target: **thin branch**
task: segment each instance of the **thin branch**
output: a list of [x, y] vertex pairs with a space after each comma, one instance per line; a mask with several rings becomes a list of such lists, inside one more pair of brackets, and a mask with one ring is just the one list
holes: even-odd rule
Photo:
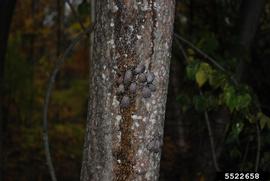
[[179, 47], [186, 62], [187, 62], [188, 58], [188, 57], [182, 45], [179, 41], [178, 39], [175, 39], [177, 44]]
[[[242, 165], [245, 163], [248, 155], [250, 143], [251, 141], [251, 137], [250, 139], [249, 137], [248, 142], [245, 149], [242, 161], [241, 160]], [[241, 170], [242, 172], [242, 167]]]
[[[188, 45], [200, 54], [205, 58], [207, 59], [214, 65], [219, 69], [224, 72], [224, 73], [229, 74], [227, 70], [215, 60], [200, 49], [198, 48], [192, 43], [179, 35], [180, 34], [174, 33], [174, 36], [183, 42]], [[232, 76], [234, 75], [230, 75], [230, 79], [232, 80], [235, 85], [239, 85], [238, 84], [237, 80]]]
[[[208, 112], [206, 111], [204, 111], [204, 115], [207, 127], [210, 143], [211, 150], [212, 154], [212, 157], [214, 165], [216, 171], [219, 172], [220, 170], [217, 160], [217, 158], [215, 148], [214, 139], [212, 130], [209, 119]], [[202, 91], [200, 89], [200, 95], [203, 95]]]
[[208, 113], [207, 111], [204, 111], [204, 114], [207, 127], [209, 136], [210, 144], [212, 155], [212, 157], [214, 165], [216, 171], [219, 172], [220, 170], [217, 160], [217, 158], [215, 150], [214, 138], [213, 135], [210, 123]]
[[71, 51], [75, 46], [86, 34], [90, 33], [94, 30], [95, 26], [95, 22], [91, 27], [80, 33], [71, 43], [67, 48], [62, 56], [60, 56], [56, 63], [54, 68], [49, 79], [48, 85], [46, 93], [44, 102], [43, 119], [43, 137], [44, 147], [45, 151], [46, 159], [51, 177], [52, 181], [57, 181], [56, 175], [55, 174], [55, 170], [52, 161], [51, 157], [49, 144], [48, 129], [48, 112], [49, 102], [51, 95], [52, 90], [54, 82], [55, 82], [55, 78], [62, 64], [65, 62], [66, 58]]
[[261, 146], [261, 142], [260, 129], [258, 124], [258, 120], [256, 123], [257, 142], [257, 150], [256, 157], [255, 168], [255, 172], [257, 172], [259, 167], [260, 158]]
[[215, 60], [209, 56], [200, 49], [198, 48], [193, 44], [189, 41], [180, 36], [179, 34], [175, 33], [174, 32], [174, 36], [191, 47], [207, 59], [212, 63], [218, 68], [224, 72], [226, 72], [226, 70]]

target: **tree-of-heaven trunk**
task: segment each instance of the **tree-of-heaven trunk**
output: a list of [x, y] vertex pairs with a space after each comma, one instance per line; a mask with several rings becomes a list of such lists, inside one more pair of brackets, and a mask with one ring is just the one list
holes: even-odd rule
[[94, 42], [93, 59], [90, 64], [90, 100], [88, 108], [88, 114], [82, 167], [81, 174], [81, 181], [106, 181], [115, 180], [119, 181], [138, 180], [149, 180], [153, 181], [158, 180], [162, 141], [163, 137], [163, 126], [165, 115], [166, 98], [169, 74], [170, 52], [172, 39], [174, 15], [174, 0], [96, 0], [96, 26], [94, 36]]

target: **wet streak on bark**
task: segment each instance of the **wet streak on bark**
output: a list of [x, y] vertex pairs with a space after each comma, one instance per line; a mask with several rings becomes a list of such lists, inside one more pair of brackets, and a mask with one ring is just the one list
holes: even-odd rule
[[[139, 12], [133, 8], [134, 5], [132, 1], [126, 2], [116, 0], [114, 7], [118, 9], [112, 21], [111, 20], [111, 25], [114, 25], [115, 44], [114, 47], [117, 54], [116, 60], [117, 68], [117, 74], [120, 76], [124, 74], [126, 70], [131, 69], [138, 63], [135, 50], [133, 46], [136, 42], [136, 35], [138, 32], [138, 25], [143, 18], [139, 16]], [[129, 108], [120, 109], [120, 113], [122, 120], [121, 124], [119, 126], [121, 134], [120, 138], [120, 145], [113, 150], [114, 158], [118, 161], [113, 164], [114, 177], [113, 180], [119, 180], [123, 181], [128, 180], [133, 173], [133, 169], [134, 163], [133, 159], [134, 155], [132, 140], [134, 140], [133, 135], [133, 130], [131, 129], [132, 123], [131, 115], [133, 111], [135, 105], [134, 98], [132, 98]], [[122, 97], [118, 95], [117, 100], [121, 101]]]
[[[96, 180], [100, 181], [119, 180], [158, 180], [159, 165], [163, 132], [163, 123], [164, 119], [169, 69], [170, 50], [172, 37], [174, 14], [174, 0], [124, 0], [116, 0], [112, 1], [100, 0], [96, 2], [96, 16], [97, 24], [95, 35], [93, 61], [91, 65], [90, 85], [92, 85], [90, 91], [89, 113], [87, 123], [83, 162], [81, 176], [81, 181]], [[117, 84], [116, 79], [121, 75], [123, 75], [126, 70], [131, 69], [141, 63], [145, 64], [146, 70], [154, 73], [156, 78], [155, 83], [157, 91], [153, 93], [151, 97], [147, 99], [142, 98], [141, 92], [137, 91], [135, 95], [131, 95], [127, 90], [123, 93], [131, 98], [131, 104], [126, 108], [120, 108], [119, 103], [124, 95], [116, 95]]]

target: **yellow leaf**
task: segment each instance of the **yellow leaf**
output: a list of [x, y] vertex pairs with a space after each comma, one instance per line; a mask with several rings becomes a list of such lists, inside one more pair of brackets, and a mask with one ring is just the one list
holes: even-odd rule
[[196, 74], [195, 76], [196, 80], [197, 83], [199, 87], [202, 87], [208, 79], [209, 78], [209, 74], [210, 74], [212, 70], [209, 64], [205, 63], [201, 63], [199, 69]]
[[207, 80], [207, 75], [204, 71], [200, 69], [196, 74], [195, 77], [196, 77], [196, 81], [199, 87], [202, 87]]

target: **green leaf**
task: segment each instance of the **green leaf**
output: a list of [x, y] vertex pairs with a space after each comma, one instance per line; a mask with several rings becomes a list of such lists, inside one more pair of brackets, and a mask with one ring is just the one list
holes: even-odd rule
[[226, 143], [231, 143], [238, 142], [239, 140], [239, 136], [242, 131], [244, 127], [244, 125], [242, 121], [240, 123], [239, 121], [233, 124], [232, 125], [231, 129], [228, 136], [226, 140]]
[[194, 96], [193, 98], [193, 102], [194, 106], [197, 111], [201, 112], [205, 110], [207, 106], [207, 101], [206, 97], [202, 96]]
[[262, 129], [267, 125], [268, 128], [270, 128], [270, 118], [261, 112], [260, 111], [257, 115], [257, 116], [259, 120], [260, 128]]
[[203, 37], [198, 44], [199, 48], [200, 46], [202, 50], [208, 54], [210, 54], [214, 53], [217, 49], [219, 45], [218, 41], [213, 33], [205, 33]]
[[192, 56], [195, 54], [194, 50], [190, 48], [188, 48], [187, 51], [188, 54]]
[[214, 89], [225, 86], [226, 82], [227, 82], [226, 75], [215, 70], [214, 69], [211, 73], [210, 75], [209, 73], [209, 83]]
[[235, 96], [235, 91], [234, 87], [230, 86], [226, 86], [228, 87], [225, 87], [224, 92], [224, 100], [226, 105], [227, 105], [231, 112], [236, 108], [237, 104], [236, 95]]
[[248, 107], [250, 105], [251, 101], [251, 99], [252, 99], [250, 95], [246, 93], [247, 94], [237, 96], [237, 103], [236, 108], [237, 110]]
[[183, 112], [185, 112], [189, 109], [191, 105], [191, 101], [189, 97], [187, 95], [181, 94], [182, 95], [178, 95], [176, 98], [177, 101], [179, 102], [180, 106], [181, 107]]
[[246, 108], [250, 105], [252, 99], [250, 95], [251, 94], [245, 93], [245, 92], [239, 95], [237, 95], [235, 88], [233, 86], [229, 86], [227, 85], [224, 89], [224, 100], [226, 105], [227, 105], [231, 112], [235, 110], [239, 111], [240, 110]]
[[247, 114], [246, 113], [245, 117], [249, 122], [253, 124], [254, 123], [255, 123], [257, 118], [256, 115], [250, 114], [251, 113]]
[[196, 71], [197, 72], [199, 67], [199, 63], [196, 61], [193, 62], [187, 65], [186, 70], [187, 78], [191, 80], [195, 80]]
[[239, 136], [239, 135], [243, 129], [244, 125], [242, 122], [237, 122], [239, 123], [236, 123], [235, 127], [235, 131], [238, 136]]

